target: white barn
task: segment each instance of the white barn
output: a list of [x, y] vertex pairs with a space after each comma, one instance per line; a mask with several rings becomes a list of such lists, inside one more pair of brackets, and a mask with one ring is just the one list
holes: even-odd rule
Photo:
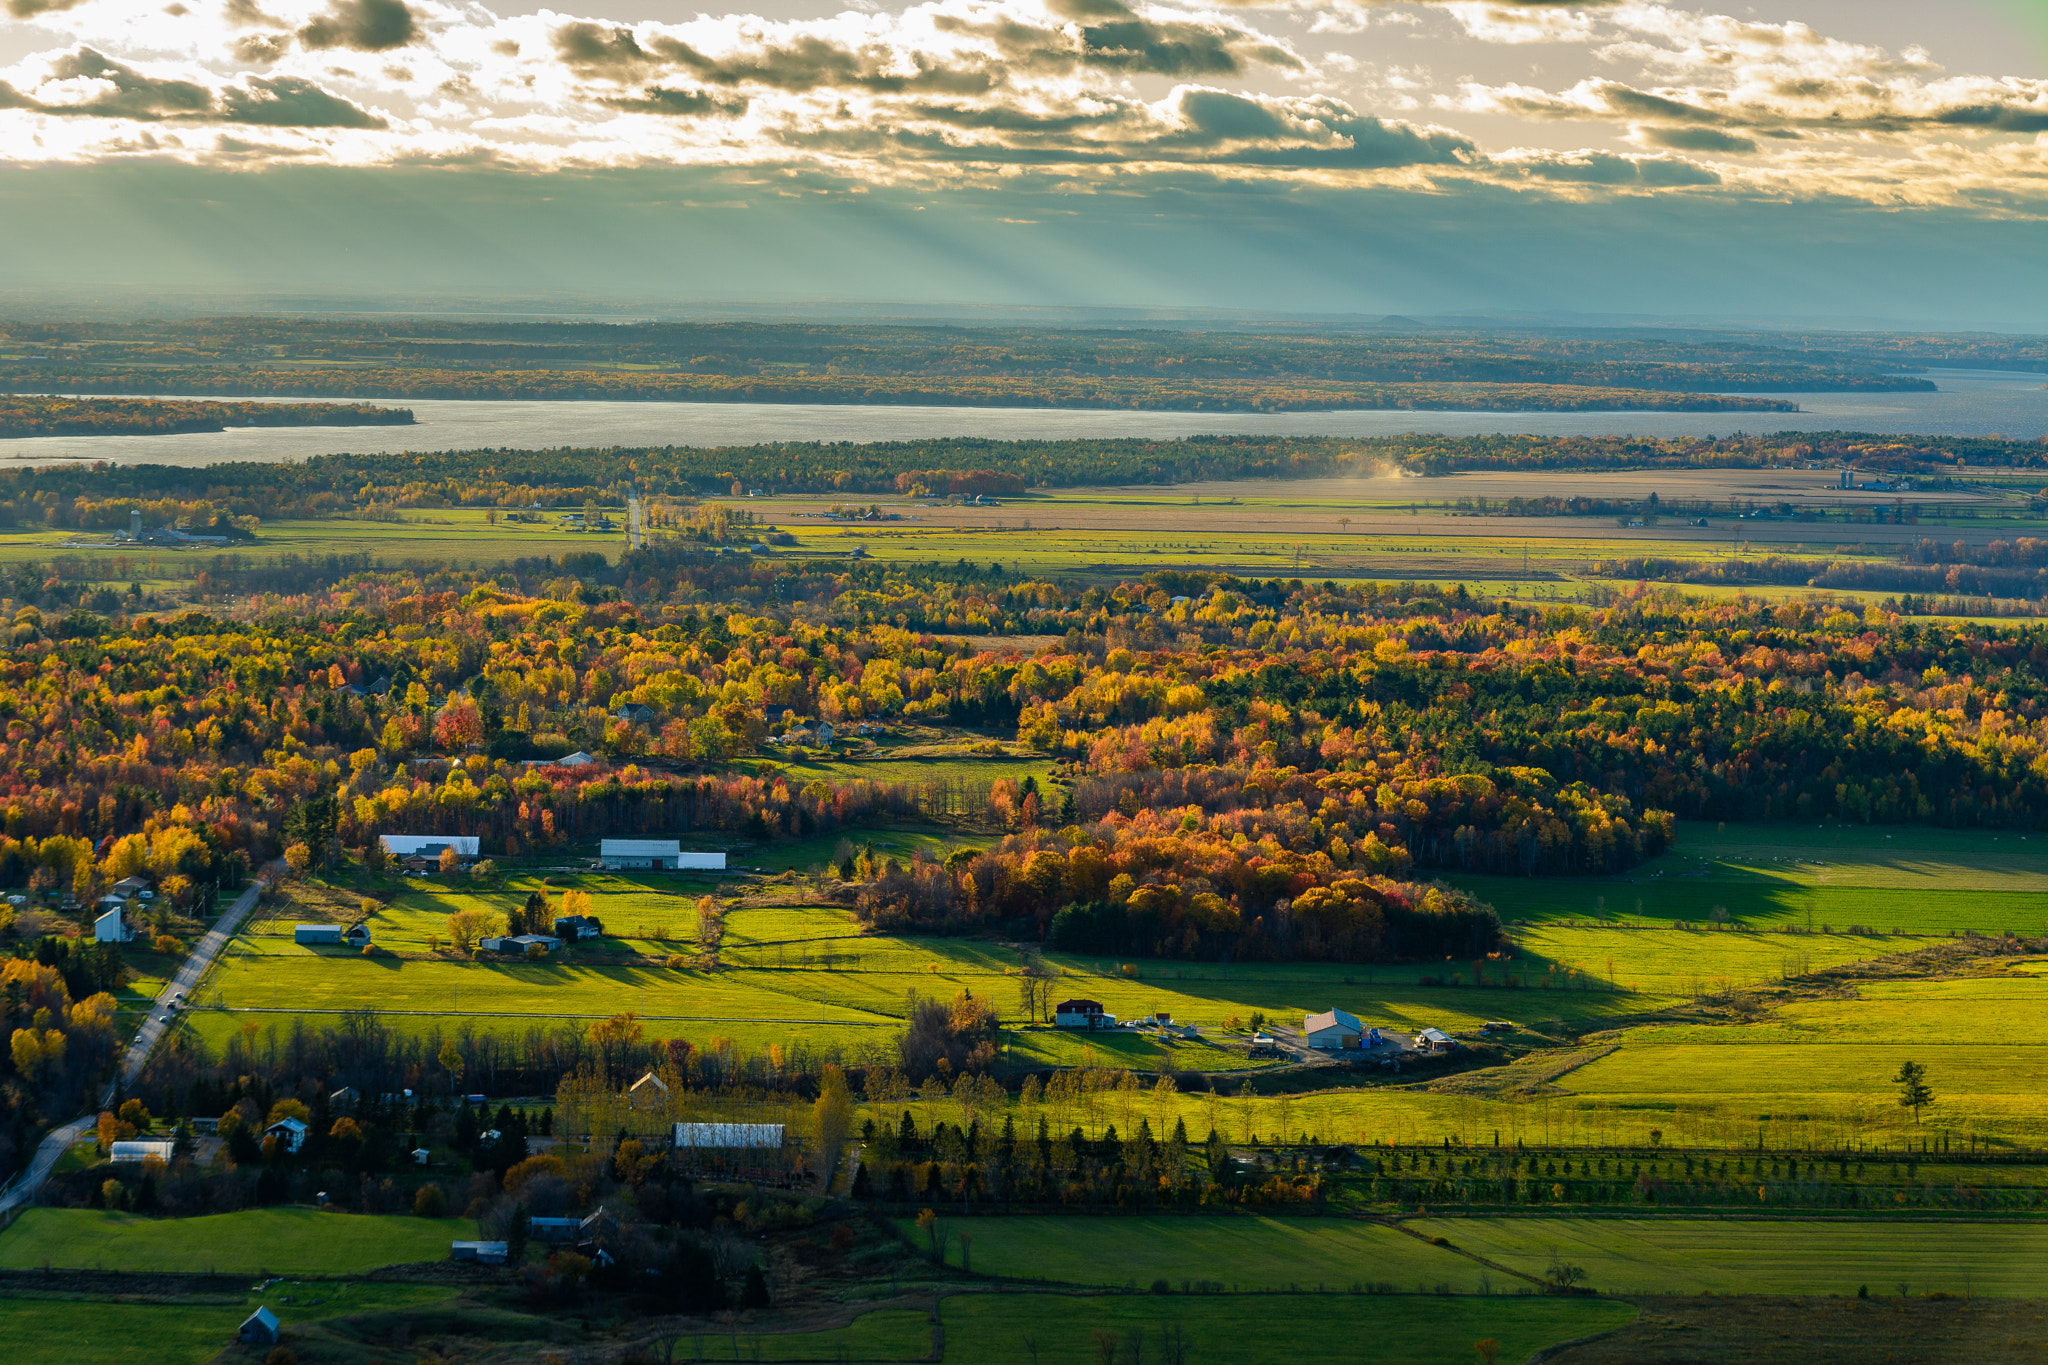
[[1310, 1047], [1325, 1050], [1340, 1050], [1360, 1047], [1367, 1029], [1358, 1018], [1341, 1009], [1332, 1009], [1319, 1014], [1305, 1016], [1302, 1028], [1303, 1041]]
[[606, 869], [699, 870], [723, 871], [726, 867], [726, 853], [683, 852], [676, 840], [603, 839], [600, 845], [600, 865]]
[[108, 909], [94, 920], [94, 938], [96, 942], [124, 943], [133, 940], [134, 932], [126, 922], [122, 909], [117, 907]]

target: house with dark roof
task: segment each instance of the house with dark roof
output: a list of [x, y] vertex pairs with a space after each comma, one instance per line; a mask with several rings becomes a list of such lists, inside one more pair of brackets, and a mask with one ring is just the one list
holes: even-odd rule
[[1095, 1029], [1114, 1025], [1114, 1019], [1106, 1015], [1100, 1002], [1086, 999], [1075, 998], [1059, 1002], [1054, 1006], [1054, 1023], [1056, 1027], [1066, 1028]]

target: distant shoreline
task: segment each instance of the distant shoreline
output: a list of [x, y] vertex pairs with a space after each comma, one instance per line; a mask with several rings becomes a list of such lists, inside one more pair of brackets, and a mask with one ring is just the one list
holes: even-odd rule
[[[380, 381], [360, 371], [334, 374], [354, 382], [313, 385], [298, 376], [257, 398], [248, 394], [264, 380], [282, 381], [278, 372], [229, 372], [149, 376], [180, 381], [174, 384], [68, 375], [35, 383], [39, 393], [76, 395], [81, 402], [104, 396], [208, 404], [210, 388], [224, 394], [220, 402], [258, 411], [266, 404], [343, 403], [360, 412], [400, 412], [369, 405], [391, 399], [524, 402], [615, 402], [720, 405], [764, 404], [863, 407], [1015, 408], [1233, 415], [1337, 411], [1546, 412], [1799, 412], [1790, 399], [1741, 394], [1572, 385], [1483, 382], [1396, 384], [1213, 382], [1196, 383], [989, 380], [970, 383], [862, 378], [817, 382], [811, 377], [663, 376], [625, 388], [587, 383], [578, 375], [559, 371], [477, 374], [475, 383]], [[409, 411], [404, 421], [370, 417], [332, 424], [292, 421], [256, 425], [410, 425]], [[25, 376], [0, 374], [0, 391], [26, 388]], [[169, 388], [185, 389], [187, 396], [162, 398]]]

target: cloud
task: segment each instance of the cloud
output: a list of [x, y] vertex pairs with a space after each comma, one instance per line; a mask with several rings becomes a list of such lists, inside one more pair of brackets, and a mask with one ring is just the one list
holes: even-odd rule
[[270, 79], [250, 77], [244, 87], [230, 87], [222, 92], [221, 116], [226, 122], [275, 127], [316, 128], [385, 129], [386, 120], [295, 76]]
[[678, 90], [659, 87], [652, 87], [638, 97], [613, 97], [603, 100], [607, 106], [625, 112], [655, 114], [674, 117], [740, 116], [748, 110], [748, 100], [724, 100], [704, 90]]
[[283, 28], [288, 26], [285, 20], [274, 17], [263, 11], [258, 0], [226, 0], [224, 16], [228, 23], [237, 27], [259, 27]]
[[[1271, 0], [888, 0], [798, 20], [716, 9], [671, 21], [618, 22], [598, 10], [496, 14], [481, 0], [190, 0], [186, 17], [166, 18], [162, 0], [101, 0], [72, 9], [37, 8], [36, 31], [64, 33], [63, 47], [0, 71], [0, 153], [26, 164], [154, 155], [207, 160], [219, 140], [146, 133], [153, 125], [208, 122], [275, 129], [238, 142], [237, 165], [255, 164], [265, 144], [288, 148], [290, 159], [360, 166], [519, 166], [535, 172], [696, 166], [755, 176], [778, 195], [901, 186], [921, 192], [1029, 184], [1048, 194], [1171, 193], [1198, 181], [1251, 194], [1377, 184], [1440, 192], [1487, 183], [1515, 196], [1616, 197], [1710, 189], [1782, 200], [1842, 196], [1879, 204], [1959, 203], [1994, 212], [2048, 212], [2048, 81], [1947, 73], [1916, 46], [1888, 52], [1788, 21], [1698, 13], [1647, 0], [1594, 4], [1507, 0]], [[1540, 69], [1519, 53], [1464, 60], [1478, 46], [1543, 43]], [[1506, 68], [1527, 83], [1451, 84], [1450, 72]], [[1492, 148], [1457, 126], [1468, 115], [1485, 115]]]
[[246, 77], [240, 82], [215, 86], [201, 80], [151, 74], [108, 58], [88, 46], [48, 58], [42, 77], [27, 92], [0, 81], [0, 108], [66, 118], [86, 118], [143, 122], [219, 122], [286, 128], [385, 129], [386, 120], [299, 77]]
[[29, 19], [40, 15], [57, 13], [70, 10], [82, 4], [86, 0], [7, 0], [6, 9], [9, 16], [18, 19]]
[[1556, 152], [1546, 151], [1513, 151], [1493, 159], [1492, 166], [1505, 177], [1586, 186], [1655, 189], [1704, 187], [1722, 184], [1722, 177], [1712, 169], [1681, 158], [1618, 155], [1596, 150]]
[[418, 37], [418, 29], [412, 13], [401, 0], [330, 0], [329, 9], [299, 30], [299, 38], [310, 49], [344, 48], [368, 52], [380, 52], [406, 46]]
[[1704, 127], [1665, 127], [1645, 126], [1633, 129], [1632, 138], [1646, 145], [1680, 151], [1734, 153], [1754, 153], [1759, 149], [1755, 139], [1735, 135]]
[[1239, 76], [1257, 66], [1298, 73], [1307, 66], [1285, 43], [1221, 17], [1144, 19], [1114, 0], [1054, 0], [1054, 23], [1026, 9], [984, 4], [922, 6], [911, 23], [888, 26], [726, 24], [615, 26], [581, 20], [559, 25], [550, 35], [555, 56], [581, 79], [629, 82], [673, 70], [709, 86], [754, 86], [793, 93], [827, 89], [885, 94], [977, 94], [1024, 81], [1084, 73], [1160, 76], [1181, 79]]
[[1886, 84], [1854, 79], [1781, 82], [1766, 88], [1667, 87], [1647, 90], [1619, 81], [1594, 78], [1555, 93], [1523, 86], [1468, 86], [1455, 107], [1477, 112], [1504, 113], [1527, 119], [1651, 121], [1773, 133], [1811, 133], [1816, 135], [1895, 134], [1944, 129], [2013, 133], [2048, 132], [2048, 80], [2007, 79], [1999, 81], [1963, 79], [1926, 83], [1902, 79]]

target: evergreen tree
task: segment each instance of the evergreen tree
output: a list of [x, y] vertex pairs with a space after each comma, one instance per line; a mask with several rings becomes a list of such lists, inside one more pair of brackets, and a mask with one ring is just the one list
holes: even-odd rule
[[772, 1306], [764, 1275], [758, 1263], [749, 1266], [739, 1306], [744, 1310], [766, 1309]]
[[530, 1232], [528, 1211], [523, 1202], [514, 1208], [507, 1231], [507, 1263], [515, 1267], [524, 1263]]

